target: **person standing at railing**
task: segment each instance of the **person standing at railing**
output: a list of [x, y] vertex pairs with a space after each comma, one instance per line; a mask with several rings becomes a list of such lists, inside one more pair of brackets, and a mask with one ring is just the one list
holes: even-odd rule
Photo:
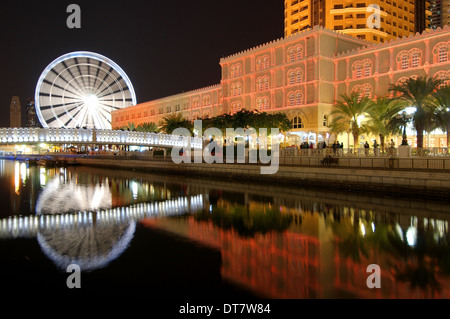
[[370, 147], [367, 141], [366, 141], [364, 145], [365, 152], [365, 156], [368, 156], [369, 154], [369, 149]]
[[394, 156], [394, 153], [395, 143], [393, 139], [391, 139], [391, 142], [389, 144], [390, 148], [389, 146], [389, 156], [392, 157]]
[[375, 138], [374, 140], [373, 146], [374, 150], [374, 155], [377, 156], [378, 156], [379, 152], [378, 145], [379, 147], [379, 145], [376, 140]]

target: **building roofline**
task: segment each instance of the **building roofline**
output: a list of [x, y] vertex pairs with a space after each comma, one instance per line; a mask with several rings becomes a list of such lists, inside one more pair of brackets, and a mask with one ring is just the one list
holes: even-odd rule
[[443, 28], [439, 27], [434, 30], [431, 29], [425, 30], [421, 33], [418, 32], [414, 34], [412, 33], [407, 36], [400, 38], [390, 40], [383, 43], [370, 43], [367, 47], [356, 48], [338, 53], [336, 54], [336, 58], [348, 57], [356, 53], [362, 53], [365, 51], [376, 50], [388, 47], [395, 45], [399, 45], [406, 44], [409, 42], [416, 40], [420, 38], [426, 38], [431, 36], [445, 33], [450, 31], [450, 27], [446, 25]]
[[249, 53], [255, 51], [264, 50], [274, 45], [283, 43], [287, 43], [300, 38], [310, 35], [322, 32], [338, 36], [338, 37], [348, 39], [364, 46], [370, 45], [372, 43], [365, 40], [359, 39], [353, 36], [348, 35], [338, 31], [339, 30], [333, 30], [320, 26], [314, 26], [313, 28], [309, 28], [288, 36], [279, 38], [265, 43], [245, 50], [239, 52], [220, 59], [221, 64]]
[[[136, 107], [143, 106], [146, 104], [158, 103], [159, 102], [164, 102], [164, 100], [171, 99], [184, 96], [185, 95], [200, 93], [203, 91], [205, 91], [217, 89], [221, 89], [222, 87], [220, 83], [196, 89], [184, 92], [178, 93], [160, 98], [140, 103], [136, 104], [131, 107]], [[125, 110], [128, 108], [123, 108], [121, 109], [115, 111], [118, 111]]]

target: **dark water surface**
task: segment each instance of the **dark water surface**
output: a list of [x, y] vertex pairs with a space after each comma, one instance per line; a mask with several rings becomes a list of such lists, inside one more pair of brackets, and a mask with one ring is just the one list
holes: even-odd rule
[[[0, 276], [2, 293], [15, 298], [99, 297], [104, 296], [144, 299], [183, 299], [258, 298], [289, 299], [360, 298], [450, 298], [449, 203], [405, 198], [367, 196], [286, 186], [146, 174], [137, 172], [79, 167], [58, 168], [28, 167], [25, 162], [0, 160]], [[73, 273], [67, 271], [68, 265], [77, 265], [80, 269], [81, 288], [68, 289], [67, 280]], [[366, 269], [371, 263], [379, 266], [381, 288], [369, 288], [366, 281], [372, 273]]]

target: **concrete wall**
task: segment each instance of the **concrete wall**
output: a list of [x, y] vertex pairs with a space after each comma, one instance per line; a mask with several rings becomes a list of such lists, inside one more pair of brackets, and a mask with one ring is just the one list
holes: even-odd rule
[[[193, 164], [176, 164], [170, 161], [138, 161], [130, 160], [124, 161], [92, 159], [80, 159], [81, 163], [85, 165], [123, 168], [153, 172], [220, 177], [227, 177], [235, 179], [252, 180], [265, 183], [276, 182], [289, 183], [345, 189], [351, 189], [357, 191], [376, 191], [395, 194], [402, 194], [407, 193], [419, 196], [450, 198], [450, 171], [446, 170], [432, 171], [407, 170], [378, 168], [341, 167], [297, 166], [281, 165], [277, 173], [272, 175], [261, 175], [261, 166], [256, 164]], [[309, 161], [320, 160], [311, 157]], [[418, 160], [414, 165], [420, 165]]]

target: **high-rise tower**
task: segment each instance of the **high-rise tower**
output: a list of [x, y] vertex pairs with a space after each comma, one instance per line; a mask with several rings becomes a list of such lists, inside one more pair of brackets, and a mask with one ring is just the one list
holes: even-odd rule
[[13, 96], [11, 100], [10, 107], [10, 127], [21, 127], [21, 109], [20, 98], [17, 96]]
[[[316, 25], [320, 25], [333, 30], [337, 30], [350, 35], [373, 42], [383, 42], [400, 37], [406, 36], [412, 33], [421, 32], [427, 27], [426, 17], [431, 14], [427, 9], [426, 0], [374, 0], [370, 1], [364, 0], [335, 0], [331, 1], [317, 0], [285, 0], [285, 37]], [[371, 14], [376, 12], [368, 6], [377, 5], [380, 9], [380, 28], [374, 27], [370, 27], [367, 22]]]

